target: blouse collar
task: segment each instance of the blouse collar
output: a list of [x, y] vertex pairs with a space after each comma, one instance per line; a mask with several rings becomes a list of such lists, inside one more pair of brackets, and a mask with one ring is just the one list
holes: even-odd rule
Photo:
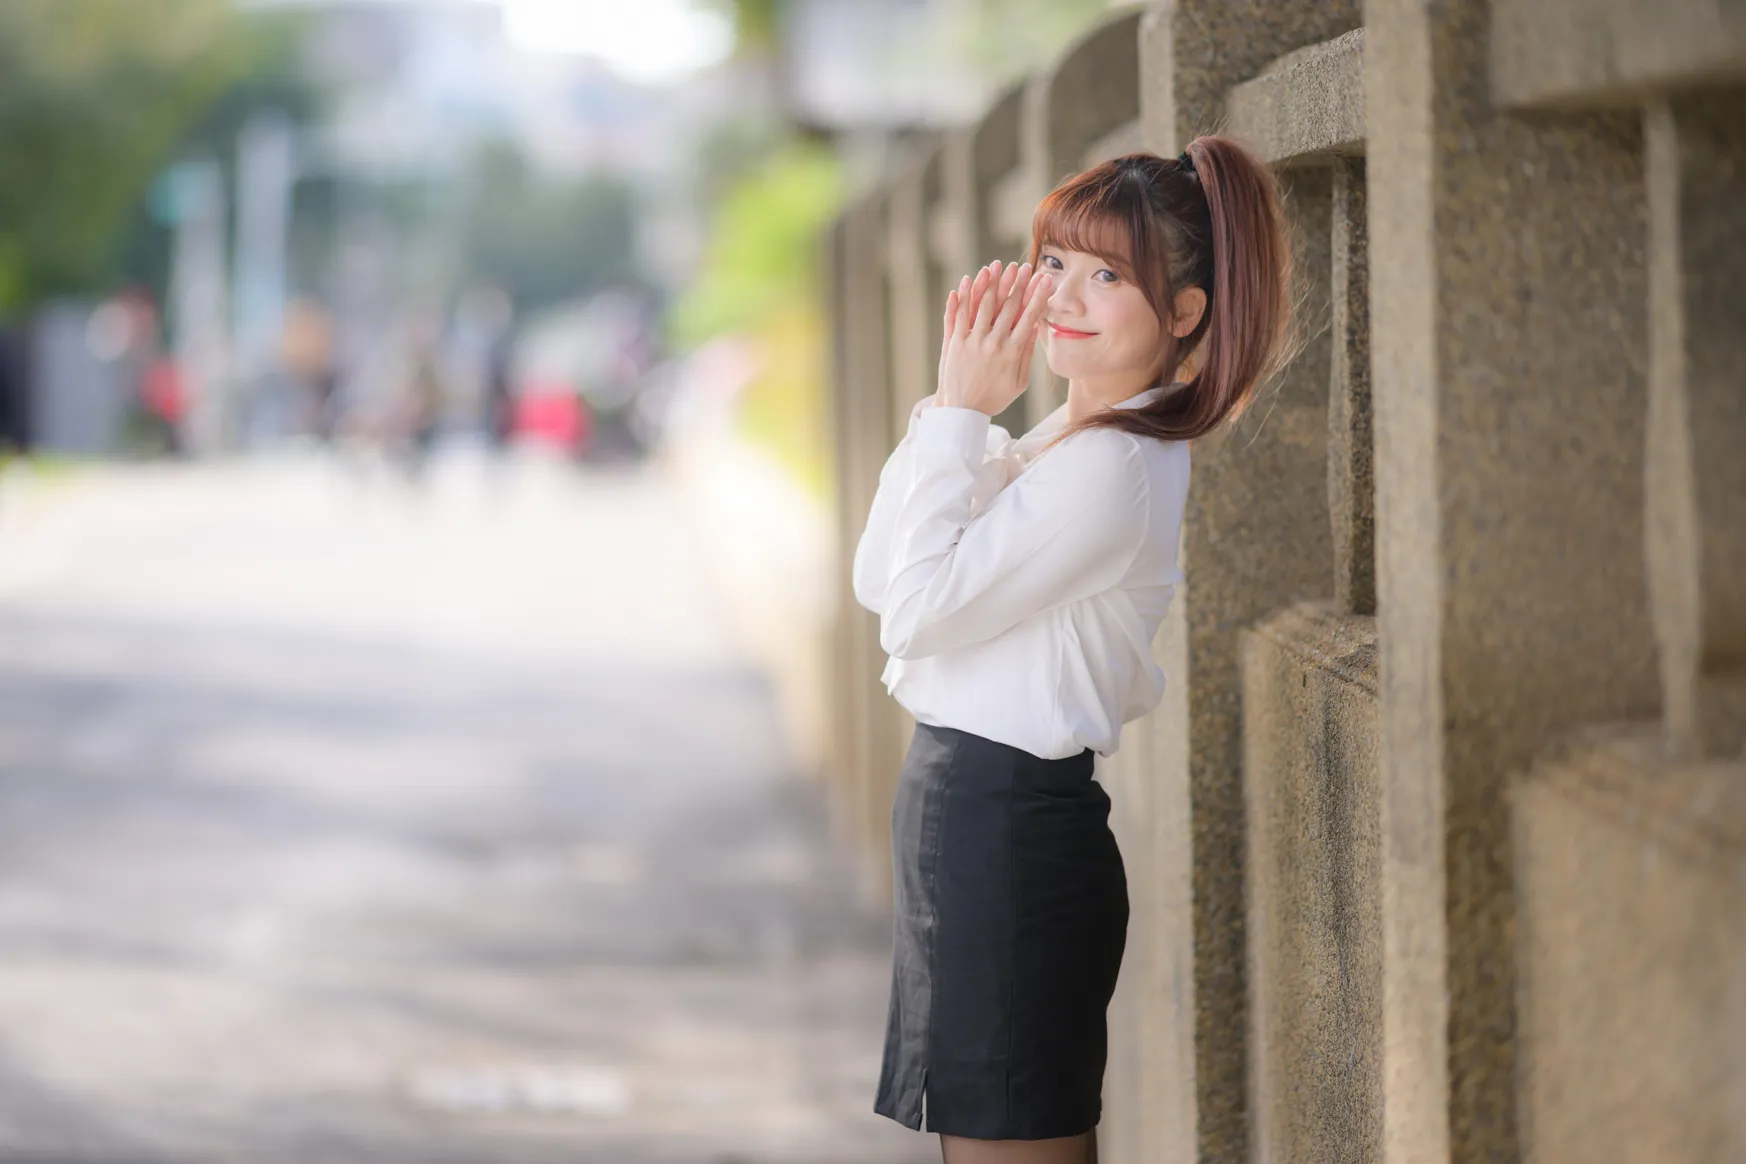
[[[1067, 425], [1068, 404], [1062, 403], [1050, 416], [1041, 421], [1020, 439], [1028, 443], [1042, 441]], [[1109, 407], [1131, 409], [1143, 406], [1167, 391], [1172, 391], [1185, 386], [1181, 381], [1170, 385], [1155, 385]]]

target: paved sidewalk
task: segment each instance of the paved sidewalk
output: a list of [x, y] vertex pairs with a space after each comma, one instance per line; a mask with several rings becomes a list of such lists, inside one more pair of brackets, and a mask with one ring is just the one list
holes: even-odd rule
[[819, 788], [793, 776], [768, 685], [737, 650], [660, 474], [640, 469], [577, 476], [558, 465], [442, 461], [425, 491], [311, 458], [114, 474], [26, 532], [0, 522], [0, 1159], [69, 1162], [463, 1161], [645, 1164], [896, 1164], [938, 1159], [933, 1142], [870, 1114], [886, 994], [888, 922], [856, 905], [847, 858], [830, 850]]

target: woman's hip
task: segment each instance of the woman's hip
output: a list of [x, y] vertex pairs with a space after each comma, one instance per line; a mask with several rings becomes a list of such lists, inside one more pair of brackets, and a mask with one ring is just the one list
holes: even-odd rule
[[1112, 882], [1123, 883], [1121, 857], [1108, 821], [1111, 805], [1106, 791], [1093, 778], [1093, 752], [1063, 759], [1043, 759], [1006, 744], [960, 730], [918, 723], [896, 790], [893, 814], [894, 855], [899, 861], [926, 857], [938, 861], [941, 874], [959, 882], [1018, 879], [1027, 890], [1033, 878], [1041, 878], [1038, 894], [1069, 900], [1077, 893], [1108, 894]]

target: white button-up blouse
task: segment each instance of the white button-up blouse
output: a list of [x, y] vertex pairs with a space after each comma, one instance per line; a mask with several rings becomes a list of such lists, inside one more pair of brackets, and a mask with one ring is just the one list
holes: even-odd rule
[[[1180, 532], [1190, 474], [1189, 446], [1099, 427], [1075, 433], [1044, 453], [1041, 447], [1067, 423], [1066, 405], [1016, 440], [979, 410], [932, 405], [932, 396], [913, 409], [907, 432], [885, 464], [853, 561], [853, 590], [858, 603], [880, 615], [880, 642], [890, 657], [881, 678], [889, 693], [920, 722], [965, 730], [1048, 759], [1072, 756], [1089, 747], [1104, 757], [1116, 752], [1122, 726], [1159, 705], [1166, 682], [1150, 647], [1182, 577], [1178, 564]], [[1112, 407], [1135, 408], [1168, 388], [1154, 387]]]

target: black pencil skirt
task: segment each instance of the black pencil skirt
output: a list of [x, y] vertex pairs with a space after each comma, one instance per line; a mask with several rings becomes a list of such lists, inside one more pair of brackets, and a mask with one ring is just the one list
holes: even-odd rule
[[979, 1139], [1044, 1139], [1086, 1133], [1098, 1124], [1107, 1048], [1106, 1016], [1125, 946], [1129, 907], [1123, 859], [1108, 825], [1110, 799], [1093, 777], [1095, 754], [1091, 749], [1065, 759], [1047, 759], [969, 732], [918, 723], [896, 789], [892, 820], [895, 944], [883, 1063], [873, 1110], [914, 1129], [929, 1131]]

